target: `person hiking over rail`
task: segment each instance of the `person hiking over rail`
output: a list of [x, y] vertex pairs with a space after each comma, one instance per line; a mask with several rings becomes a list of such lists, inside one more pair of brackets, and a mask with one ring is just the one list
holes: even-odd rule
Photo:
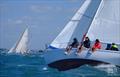
[[78, 38], [74, 38], [72, 43], [71, 44], [67, 46], [65, 54], [71, 53], [70, 52], [70, 50], [73, 48], [77, 48], [79, 44], [78, 40], [76, 39]]

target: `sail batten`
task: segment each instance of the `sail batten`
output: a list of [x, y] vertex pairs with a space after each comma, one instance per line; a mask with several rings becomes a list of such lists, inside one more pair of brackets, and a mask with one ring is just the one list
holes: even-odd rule
[[94, 20], [93, 18], [92, 24], [91, 24], [89, 29], [87, 35], [90, 39], [92, 41], [96, 40], [94, 39], [99, 39], [101, 42], [106, 43], [113, 43], [120, 44], [120, 21], [119, 23], [120, 19], [120, 1], [118, 0], [102, 0], [101, 5], [100, 7], [99, 5], [99, 8], [96, 14]]
[[78, 24], [86, 10], [90, 4], [91, 2], [91, 0], [86, 0], [81, 7], [72, 18], [61, 32], [55, 39], [56, 40], [52, 40], [54, 41], [49, 45], [56, 48], [66, 48], [68, 43], [69, 43], [70, 40], [75, 30], [78, 25]]

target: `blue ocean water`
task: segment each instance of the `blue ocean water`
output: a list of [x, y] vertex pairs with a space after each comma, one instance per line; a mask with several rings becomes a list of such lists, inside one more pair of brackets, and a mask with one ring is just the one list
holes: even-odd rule
[[[46, 67], [43, 55], [42, 54], [36, 55], [28, 55], [24, 56], [18, 55], [12, 55], [0, 54], [0, 77], [120, 77], [120, 73], [119, 75], [120, 72], [119, 67], [117, 71], [117, 72], [112, 73], [108, 73], [108, 72], [95, 68], [91, 66], [85, 65], [78, 68], [66, 71], [59, 71], [55, 69], [49, 68], [48, 66], [47, 70], [43, 70], [44, 67]], [[0, 52], [4, 52], [2, 51], [0, 51]]]

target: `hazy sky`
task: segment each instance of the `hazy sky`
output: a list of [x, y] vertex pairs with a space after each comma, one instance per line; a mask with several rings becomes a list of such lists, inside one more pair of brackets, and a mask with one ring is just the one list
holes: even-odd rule
[[19, 38], [21, 34], [25, 29], [28, 25], [29, 27], [29, 39], [30, 37], [29, 48], [32, 49], [40, 49], [44, 47], [46, 43], [51, 43], [54, 39], [64, 27], [67, 23], [84, 1], [85, 0], [18, 0], [0, 0], [0, 48], [11, 48], [16, 42]]

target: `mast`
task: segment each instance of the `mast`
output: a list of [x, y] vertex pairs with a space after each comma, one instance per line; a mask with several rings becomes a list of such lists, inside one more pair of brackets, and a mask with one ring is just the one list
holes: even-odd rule
[[87, 34], [91, 24], [92, 24], [93, 20], [95, 19], [99, 9], [101, 8], [103, 1], [104, 0], [101, 0], [101, 1], [95, 13], [94, 12], [94, 16], [91, 21], [91, 22], [86, 31], [82, 38], [80, 46], [81, 49], [82, 45], [82, 44]]

